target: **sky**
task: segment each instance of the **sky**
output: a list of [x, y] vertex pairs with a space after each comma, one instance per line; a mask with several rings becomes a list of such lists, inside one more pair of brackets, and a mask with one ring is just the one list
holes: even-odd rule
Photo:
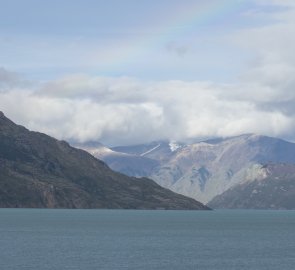
[[170, 140], [183, 141], [201, 138], [223, 137], [239, 135], [245, 133], [256, 133], [295, 141], [295, 0], [160, 0], [154, 1], [140, 0], [53, 0], [49, 1], [29, 0], [0, 0], [0, 110], [17, 123], [30, 129], [46, 133], [59, 139], [81, 142], [98, 141], [108, 145], [117, 145], [141, 143], [157, 140]]

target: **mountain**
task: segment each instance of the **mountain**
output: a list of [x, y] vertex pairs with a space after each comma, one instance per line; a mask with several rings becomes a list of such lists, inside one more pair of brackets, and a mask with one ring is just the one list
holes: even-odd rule
[[[278, 163], [295, 164], [295, 144], [280, 139], [254, 134], [245, 134], [243, 135], [227, 138], [221, 138], [198, 142], [186, 145], [182, 144], [163, 142], [157, 142], [150, 144], [136, 146], [118, 147], [110, 149], [116, 155], [120, 155], [120, 151], [126, 154], [132, 154], [134, 159], [137, 157], [145, 157], [157, 161], [158, 165], [151, 168], [140, 168], [145, 171], [145, 175], [151, 178], [161, 185], [174, 191], [199, 200], [204, 203], [208, 203], [212, 199], [246, 180], [249, 181], [254, 181], [261, 172], [257, 168], [269, 163]], [[113, 156], [112, 160], [108, 159], [108, 154], [106, 151], [101, 158], [107, 162], [113, 169], [120, 171], [124, 170], [125, 173], [132, 174], [132, 170], [128, 169], [121, 160]], [[116, 164], [121, 163], [121, 168]], [[169, 147], [172, 145], [176, 145], [176, 147]]]
[[15, 124], [7, 118], [0, 111], [0, 207], [79, 208], [104, 208], [149, 209], [209, 209], [199, 202], [161, 187], [152, 180], [145, 178], [140, 179], [124, 175], [113, 171], [103, 162], [95, 158], [85, 151], [71, 147], [67, 142], [57, 140], [42, 133], [30, 131], [23, 127]]
[[255, 179], [246, 179], [241, 183], [231, 188], [220, 195], [216, 196], [208, 205], [214, 208], [224, 208], [228, 209], [232, 208], [239, 209], [247, 209], [251, 208], [260, 209], [295, 209], [295, 164], [266, 164], [257, 167], [257, 175]]
[[194, 198], [198, 197], [203, 203], [207, 203], [216, 196], [220, 194], [239, 183], [245, 179], [255, 179], [254, 171], [252, 170], [253, 166], [272, 162], [275, 163], [295, 163], [295, 144], [278, 139], [254, 134], [248, 134], [219, 140], [201, 142], [186, 146], [178, 151], [164, 164], [152, 173], [150, 177], [160, 184], [174, 191]]
[[131, 146], [120, 146], [111, 148], [112, 150], [117, 152], [135, 155], [138, 157], [142, 157], [152, 159], [150, 160], [155, 160], [159, 162], [159, 164], [168, 161], [169, 159], [173, 154], [176, 150], [181, 148], [185, 145], [182, 143], [163, 141], [156, 141], [151, 143]]
[[91, 142], [89, 143], [81, 144], [73, 143], [73, 146], [86, 151], [93, 155], [95, 157], [107, 163], [111, 169], [116, 171], [130, 176], [139, 177], [145, 177], [149, 176], [151, 171], [152, 171], [159, 166], [159, 161], [145, 157], [139, 154], [139, 155], [135, 154], [131, 152], [119, 152], [114, 149], [109, 148], [100, 143]]
[[130, 176], [141, 177], [146, 177], [151, 176], [153, 171], [157, 171], [158, 168], [163, 164], [168, 161], [173, 154], [173, 152], [180, 148], [184, 146], [184, 144], [174, 143], [176, 142], [171, 143], [164, 141], [151, 142], [153, 143], [137, 145], [125, 146], [121, 146], [109, 148], [100, 143], [93, 142], [81, 144], [75, 143], [72, 144], [73, 146], [84, 150], [88, 152], [97, 158], [102, 160], [107, 163], [110, 167], [112, 169]]

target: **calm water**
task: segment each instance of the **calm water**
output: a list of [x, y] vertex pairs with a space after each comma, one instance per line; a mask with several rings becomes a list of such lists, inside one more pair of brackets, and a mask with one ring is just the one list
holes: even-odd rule
[[200, 211], [141, 211], [119, 210], [45, 210], [23, 209], [0, 209], [0, 269], [6, 270], [25, 269], [31, 270], [96, 269], [173, 269], [177, 270], [190, 269], [238, 270], [242, 269], [269, 270], [288, 270], [295, 269], [295, 211]]

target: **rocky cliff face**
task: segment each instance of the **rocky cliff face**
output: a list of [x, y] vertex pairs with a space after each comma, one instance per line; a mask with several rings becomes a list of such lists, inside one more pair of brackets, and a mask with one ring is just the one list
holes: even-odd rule
[[37, 132], [32, 132], [21, 126], [15, 124], [0, 113], [0, 207], [39, 207], [62, 208], [121, 208], [144, 209], [209, 209], [196, 201], [163, 188], [151, 180], [144, 178], [140, 179], [123, 175], [110, 170], [106, 164], [84, 151], [72, 147], [67, 143]]

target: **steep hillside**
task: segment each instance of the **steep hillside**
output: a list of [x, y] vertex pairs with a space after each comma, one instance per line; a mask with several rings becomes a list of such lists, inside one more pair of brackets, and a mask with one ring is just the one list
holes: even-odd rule
[[123, 208], [146, 209], [207, 209], [204, 205], [192, 199], [174, 193], [161, 187], [151, 180], [145, 178], [139, 179], [126, 176], [112, 171], [106, 164], [84, 151], [72, 147], [67, 143], [37, 132], [32, 132], [21, 126], [15, 124], [0, 113], [0, 207], [39, 207], [62, 208]]

